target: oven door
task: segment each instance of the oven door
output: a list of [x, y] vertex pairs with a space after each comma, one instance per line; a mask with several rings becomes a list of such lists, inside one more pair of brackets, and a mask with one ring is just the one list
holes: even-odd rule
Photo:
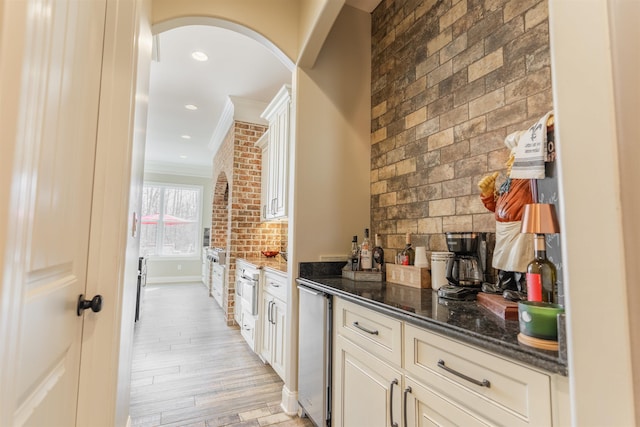
[[242, 278], [238, 278], [237, 286], [241, 289], [240, 293], [241, 293], [242, 308], [246, 311], [253, 315], [258, 315], [258, 300], [257, 296], [258, 292], [258, 281], [249, 280]]

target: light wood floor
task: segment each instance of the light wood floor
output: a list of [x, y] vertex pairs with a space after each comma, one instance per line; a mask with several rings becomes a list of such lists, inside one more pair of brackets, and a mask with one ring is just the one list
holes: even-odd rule
[[197, 427], [242, 426], [275, 426], [284, 427], [313, 426], [309, 420], [288, 416], [282, 412], [280, 405], [283, 382], [269, 365], [265, 365], [249, 348], [241, 336], [238, 328], [226, 326], [221, 309], [200, 283], [147, 285], [141, 319], [135, 324], [130, 411], [133, 426], [190, 426]]

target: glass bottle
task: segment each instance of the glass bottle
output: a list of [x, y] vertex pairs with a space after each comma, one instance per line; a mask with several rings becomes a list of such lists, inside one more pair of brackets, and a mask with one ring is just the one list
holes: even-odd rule
[[349, 256], [351, 264], [351, 271], [355, 271], [359, 270], [359, 257], [360, 253], [359, 247], [357, 241], [357, 235], [354, 235], [352, 240], [352, 244], [350, 256]]
[[360, 247], [360, 269], [364, 271], [370, 271], [372, 268], [372, 254], [369, 237], [369, 229], [365, 228], [363, 241]]
[[400, 255], [401, 265], [414, 265], [415, 261], [415, 252], [411, 245], [410, 237], [410, 233], [406, 233], [406, 244]]
[[528, 264], [526, 276], [527, 290], [527, 299], [530, 301], [539, 301], [553, 303], [557, 303], [557, 294], [556, 281], [557, 273], [556, 268], [553, 263], [546, 259], [545, 234], [536, 234], [534, 241], [535, 258]]
[[379, 234], [375, 234], [375, 246], [373, 250], [373, 266], [374, 270], [379, 271], [383, 271], [384, 259], [384, 252], [381, 246], [380, 242], [380, 238]]

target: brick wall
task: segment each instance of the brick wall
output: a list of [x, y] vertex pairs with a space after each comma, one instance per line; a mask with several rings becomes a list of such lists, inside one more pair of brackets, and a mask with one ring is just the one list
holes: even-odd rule
[[486, 210], [480, 200], [477, 182], [490, 171], [504, 172], [508, 152], [503, 140], [512, 131], [525, 129], [552, 108], [547, 2], [534, 0], [384, 0], [372, 13], [372, 103], [371, 232], [381, 234], [383, 246], [390, 256], [404, 246], [404, 234], [411, 231], [413, 246], [426, 246], [428, 250], [446, 250], [444, 231], [496, 231], [493, 213]]
[[260, 256], [260, 250], [271, 249], [280, 249], [287, 241], [287, 222], [270, 222], [260, 223], [261, 201], [261, 150], [254, 145], [267, 129], [265, 126], [235, 121], [213, 160], [213, 176], [217, 177], [213, 196], [211, 245], [215, 247], [224, 247], [227, 251], [226, 285], [223, 294], [223, 307], [228, 325], [233, 324], [235, 288], [235, 262], [237, 258], [248, 258]]

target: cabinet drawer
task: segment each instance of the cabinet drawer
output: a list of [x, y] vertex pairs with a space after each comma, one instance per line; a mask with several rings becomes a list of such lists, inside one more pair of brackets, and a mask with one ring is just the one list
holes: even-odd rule
[[284, 302], [288, 302], [287, 293], [287, 279], [286, 275], [280, 274], [273, 272], [265, 270], [264, 275], [264, 283], [263, 287], [264, 291], [269, 293], [273, 296], [283, 301]]
[[346, 301], [340, 298], [335, 298], [334, 313], [334, 324], [337, 333], [348, 338], [366, 350], [399, 366], [402, 361], [402, 322], [361, 306]]
[[[463, 405], [492, 424], [513, 426], [530, 424], [543, 426], [552, 424], [551, 409], [550, 376], [441, 336], [410, 325], [405, 325], [405, 369], [456, 404]], [[485, 380], [489, 382], [484, 385], [478, 384]]]
[[250, 313], [243, 309], [241, 310], [240, 321], [241, 334], [251, 349], [251, 350], [255, 351], [256, 337], [256, 317], [250, 314]]

